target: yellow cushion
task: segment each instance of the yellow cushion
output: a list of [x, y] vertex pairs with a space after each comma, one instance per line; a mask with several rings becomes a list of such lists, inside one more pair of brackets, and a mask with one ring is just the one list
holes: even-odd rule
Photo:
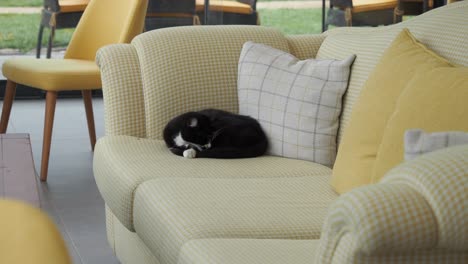
[[70, 59], [44, 59], [22, 58], [14, 58], [6, 61], [3, 65], [3, 75], [8, 79], [17, 83], [27, 85], [36, 88], [49, 91], [81, 90], [86, 89], [99, 89], [101, 86], [101, 82], [99, 69], [95, 62], [91, 61]]
[[9, 200], [0, 200], [0, 211], [2, 215], [0, 218], [0, 263], [42, 264], [66, 264], [71, 263], [65, 244], [53, 222], [43, 213], [39, 210], [21, 202]]
[[83, 12], [87, 6], [89, 2], [89, 0], [59, 0], [60, 12], [64, 13], [75, 12]]
[[[230, 13], [245, 14], [252, 14], [253, 10], [251, 6], [247, 4], [241, 3], [236, 1], [220, 0], [212, 0], [214, 1], [210, 1], [209, 8], [210, 11], [214, 11]], [[200, 12], [204, 11], [204, 0], [197, 0], [196, 3], [196, 12]]]
[[427, 71], [437, 67], [447, 67], [451, 65], [448, 61], [440, 57], [415, 40], [409, 31], [405, 29], [399, 34], [391, 45], [384, 53], [381, 59], [369, 77], [352, 112], [349, 124], [344, 133], [338, 152], [331, 183], [336, 192], [343, 193], [355, 187], [371, 183], [372, 172], [374, 163], [383, 135], [387, 122], [394, 111], [397, 98], [414, 74]]
[[468, 68], [458, 68], [448, 67], [436, 69], [416, 75], [399, 97], [395, 111], [387, 124], [377, 156], [374, 167], [372, 182], [376, 182], [380, 180], [387, 171], [403, 161], [404, 155], [404, 133], [407, 129], [420, 128], [429, 132], [457, 130], [458, 131], [468, 131], [468, 124], [467, 120], [468, 112]]

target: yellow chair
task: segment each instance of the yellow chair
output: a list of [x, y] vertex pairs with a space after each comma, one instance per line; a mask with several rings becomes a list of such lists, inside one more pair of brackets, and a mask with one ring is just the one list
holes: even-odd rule
[[41, 181], [46, 181], [47, 177], [52, 131], [57, 94], [60, 91], [81, 90], [83, 95], [91, 144], [93, 150], [96, 141], [91, 93], [93, 89], [100, 89], [101, 85], [100, 73], [95, 61], [95, 54], [99, 48], [112, 43], [128, 43], [138, 34], [142, 32], [147, 8], [147, 0], [91, 0], [82, 17], [72, 37], [63, 59], [46, 59], [18, 58], [7, 60], [3, 65], [3, 74], [7, 79], [6, 88], [0, 124], [0, 133], [5, 133], [7, 129], [9, 118], [17, 84], [25, 85], [46, 91], [46, 103], [41, 168], [40, 177]]
[[40, 58], [42, 46], [43, 32], [46, 27], [50, 29], [48, 41], [46, 57], [49, 58], [51, 57], [52, 44], [56, 29], [73, 28], [77, 25], [81, 17], [89, 2], [89, 0], [44, 0], [41, 20], [39, 26], [38, 40], [36, 50], [36, 57]]
[[59, 232], [49, 217], [38, 209], [22, 202], [10, 200], [0, 200], [0, 210], [3, 214], [0, 218], [0, 263], [42, 264], [72, 264], [71, 260], [64, 242]]

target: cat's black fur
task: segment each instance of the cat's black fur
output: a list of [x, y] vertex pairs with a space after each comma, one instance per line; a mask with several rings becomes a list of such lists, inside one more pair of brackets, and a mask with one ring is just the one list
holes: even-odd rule
[[[183, 152], [189, 149], [194, 149], [187, 151], [194, 153], [196, 158], [220, 158], [220, 159], [256, 157], [264, 154], [268, 146], [268, 142], [266, 136], [259, 123], [254, 119], [250, 117], [231, 113], [225, 111], [213, 109], [207, 109], [197, 112], [189, 112], [176, 117], [169, 122], [164, 129], [163, 135], [167, 146], [174, 154], [187, 157]], [[181, 136], [176, 144], [179, 132]], [[189, 159], [195, 157], [188, 155]]]

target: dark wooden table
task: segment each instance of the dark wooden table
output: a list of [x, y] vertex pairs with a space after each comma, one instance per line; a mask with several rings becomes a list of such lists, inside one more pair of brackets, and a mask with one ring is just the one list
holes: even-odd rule
[[36, 176], [30, 140], [28, 134], [0, 134], [0, 198], [7, 198], [21, 200], [40, 208], [40, 201], [37, 187]]

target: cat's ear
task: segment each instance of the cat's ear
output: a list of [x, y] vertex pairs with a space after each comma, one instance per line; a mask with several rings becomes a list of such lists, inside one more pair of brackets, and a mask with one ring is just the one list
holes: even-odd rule
[[198, 123], [198, 122], [197, 118], [191, 118], [188, 123], [188, 126], [194, 128], [192, 127], [197, 127]]

